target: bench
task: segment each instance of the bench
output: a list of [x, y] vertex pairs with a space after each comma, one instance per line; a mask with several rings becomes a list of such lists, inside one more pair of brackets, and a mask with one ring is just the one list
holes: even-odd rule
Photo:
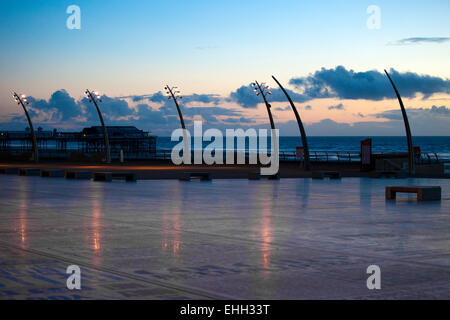
[[211, 174], [208, 172], [181, 172], [179, 176], [179, 180], [184, 181], [190, 181], [192, 177], [193, 178], [200, 178], [201, 181], [211, 181], [212, 179]]
[[137, 177], [135, 173], [121, 172], [94, 172], [93, 176], [93, 180], [96, 181], [100, 181], [111, 182], [113, 179], [124, 180], [127, 182], [135, 182], [137, 181]]
[[136, 182], [137, 180], [137, 176], [135, 173], [121, 172], [116, 172], [112, 173], [112, 179], [119, 179], [123, 180], [123, 179], [127, 182]]
[[112, 173], [110, 172], [94, 172], [93, 175], [93, 179], [94, 181], [98, 181], [111, 182], [112, 180]]
[[408, 186], [410, 187], [400, 186], [387, 186], [386, 189], [386, 200], [396, 200], [396, 193], [417, 193], [417, 201], [437, 201], [441, 200], [441, 187], [437, 186], [421, 187], [414, 187]]
[[341, 179], [342, 177], [342, 176], [341, 172], [335, 171], [313, 171], [312, 174], [312, 178], [315, 179], [322, 179], [326, 178], [335, 179]]
[[15, 167], [3, 167], [1, 168], [0, 169], [0, 174], [18, 174], [19, 170], [19, 168]]
[[92, 172], [88, 171], [72, 171], [66, 170], [65, 174], [65, 178], [68, 179], [92, 179]]
[[40, 169], [34, 168], [19, 168], [19, 172], [18, 172], [20, 176], [40, 176]]
[[63, 171], [65, 170], [55, 170], [41, 169], [40, 174], [41, 177], [64, 177], [65, 172]]

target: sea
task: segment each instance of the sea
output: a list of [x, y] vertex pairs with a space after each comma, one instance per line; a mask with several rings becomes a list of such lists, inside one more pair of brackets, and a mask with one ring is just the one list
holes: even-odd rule
[[[342, 136], [312, 136], [307, 138], [310, 151], [351, 152], [360, 152], [361, 141], [370, 138], [372, 139], [372, 152], [407, 152], [408, 149], [406, 137], [396, 136], [378, 136], [374, 137], [358, 136], [350, 136], [346, 137]], [[441, 157], [450, 158], [450, 136], [418, 136], [413, 138], [413, 142], [414, 146], [420, 147], [422, 152], [427, 153], [436, 153]], [[296, 147], [302, 146], [300, 137], [284, 136], [280, 138], [280, 152], [295, 152]], [[157, 137], [157, 150], [171, 150], [179, 141], [171, 141], [170, 137]], [[203, 141], [203, 149], [210, 143]], [[196, 149], [192, 141], [193, 148]]]

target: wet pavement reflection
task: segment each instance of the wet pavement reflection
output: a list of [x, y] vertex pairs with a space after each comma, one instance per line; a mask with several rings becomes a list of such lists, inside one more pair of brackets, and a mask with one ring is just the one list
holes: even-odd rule
[[[105, 183], [34, 177], [0, 176], [1, 191], [0, 228], [0, 299], [49, 299], [193, 299], [214, 298], [269, 299], [350, 298], [381, 299], [450, 298], [450, 180], [405, 179], [397, 180], [355, 178], [338, 181], [302, 179], [284, 179], [277, 181], [220, 180], [209, 182], [182, 182], [173, 180]], [[412, 196], [402, 195], [394, 202], [387, 202], [384, 197], [385, 185], [441, 185], [443, 192], [442, 202], [418, 203]], [[65, 270], [69, 264], [79, 265], [83, 271], [83, 288], [79, 293], [67, 290]], [[383, 275], [383, 289], [375, 292], [366, 288], [366, 267], [379, 264]]]

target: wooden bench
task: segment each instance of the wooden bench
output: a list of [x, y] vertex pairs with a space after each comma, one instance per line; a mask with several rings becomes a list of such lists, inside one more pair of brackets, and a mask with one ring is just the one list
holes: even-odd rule
[[117, 179], [124, 180], [127, 182], [136, 182], [137, 180], [137, 176], [135, 173], [123, 172], [115, 172], [113, 173], [112, 174], [112, 179]]
[[34, 168], [19, 168], [19, 172], [18, 172], [20, 176], [40, 176], [40, 169]]
[[315, 179], [322, 179], [326, 178], [335, 179], [341, 179], [342, 177], [342, 176], [341, 172], [335, 171], [313, 171], [312, 174], [312, 178]]
[[0, 169], [0, 174], [18, 174], [19, 170], [19, 168], [15, 167], [3, 167], [1, 168]]
[[192, 177], [193, 178], [200, 178], [201, 181], [210, 181], [212, 180], [211, 173], [207, 172], [181, 172], [179, 176], [179, 180], [186, 181], [190, 181]]
[[441, 187], [437, 186], [422, 187], [422, 186], [413, 187], [409, 186], [387, 186], [386, 189], [386, 200], [396, 200], [396, 193], [417, 193], [417, 201], [437, 201], [441, 200]]
[[110, 172], [94, 172], [93, 175], [93, 179], [94, 181], [98, 181], [111, 182], [112, 180], [112, 173]]
[[72, 171], [66, 170], [65, 174], [65, 178], [68, 179], [92, 179], [92, 172], [88, 171]]
[[94, 172], [93, 175], [93, 180], [96, 181], [101, 181], [110, 182], [114, 179], [120, 180], [124, 180], [127, 182], [135, 182], [137, 181], [137, 177], [135, 173], [123, 172]]
[[64, 177], [64, 173], [65, 174], [64, 170], [57, 170], [41, 169], [40, 174], [41, 177]]

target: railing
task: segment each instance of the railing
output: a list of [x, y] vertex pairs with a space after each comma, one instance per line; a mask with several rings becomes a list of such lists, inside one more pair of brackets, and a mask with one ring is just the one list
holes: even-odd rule
[[[318, 162], [345, 162], [347, 163], [360, 162], [360, 154], [355, 152], [344, 152], [340, 151], [336, 152], [330, 151], [314, 151], [310, 153], [310, 157], [311, 161]], [[295, 152], [279, 151], [279, 161], [288, 161], [297, 162], [301, 160], [297, 158]], [[158, 150], [154, 156], [155, 159], [167, 160], [171, 159], [171, 150]], [[248, 159], [250, 158], [250, 152], [246, 151], [245, 154], [245, 158]], [[193, 160], [193, 153], [192, 158]], [[225, 158], [225, 152], [224, 155]]]
[[[356, 163], [361, 161], [361, 157], [359, 152], [335, 151], [310, 151], [310, 157], [311, 161], [316, 162], [335, 162]], [[436, 153], [422, 153], [420, 159], [417, 160], [417, 163], [425, 164], [430, 163], [450, 163], [450, 155], [439, 155]], [[279, 151], [279, 157], [280, 161], [292, 161], [294, 162], [302, 160], [297, 158], [295, 152]], [[171, 159], [171, 150], [157, 150], [157, 152], [151, 156], [152, 159], [169, 160]], [[245, 158], [247, 159], [251, 156], [248, 150], [245, 154]], [[192, 153], [192, 160], [193, 158], [193, 151]]]
[[[327, 162], [350, 163], [357, 163], [361, 161], [361, 157], [360, 152], [352, 151], [310, 151], [310, 160], [313, 162]], [[416, 158], [416, 164], [450, 164], [450, 154], [440, 154], [432, 152], [422, 152], [420, 158]], [[171, 150], [160, 150], [155, 151], [157, 153], [140, 152], [136, 152], [125, 155], [125, 158], [132, 159], [146, 159], [171, 160]], [[45, 148], [41, 151], [49, 157], [62, 158], [69, 155], [71, 151], [81, 151], [79, 150], [61, 150], [50, 148]], [[279, 160], [286, 162], [298, 162], [302, 160], [297, 158], [295, 152], [289, 151], [279, 151]], [[15, 154], [32, 151], [31, 146], [11, 147], [13, 146], [4, 147], [0, 145], [0, 152], [11, 152]], [[245, 153], [245, 158], [249, 160], [250, 154], [247, 150]], [[385, 153], [377, 153], [377, 155], [393, 155], [387, 152]], [[114, 152], [113, 156], [117, 156], [118, 152]], [[224, 160], [226, 155], [224, 151]], [[194, 158], [192, 152], [192, 160]]]
[[[312, 162], [329, 162], [352, 163], [357, 163], [361, 161], [361, 156], [360, 152], [353, 151], [310, 151], [310, 158]], [[422, 152], [420, 157], [415, 161], [420, 164], [450, 163], [450, 154], [446, 154], [428, 153]], [[302, 160], [297, 158], [295, 152], [279, 151], [279, 161], [296, 162]], [[171, 159], [171, 150], [158, 150], [153, 158], [167, 160]], [[248, 151], [244, 153], [247, 160], [250, 156], [250, 154]], [[387, 155], [390, 153], [384, 153]], [[382, 155], [383, 153], [378, 153]], [[192, 158], [193, 160], [193, 153]]]

